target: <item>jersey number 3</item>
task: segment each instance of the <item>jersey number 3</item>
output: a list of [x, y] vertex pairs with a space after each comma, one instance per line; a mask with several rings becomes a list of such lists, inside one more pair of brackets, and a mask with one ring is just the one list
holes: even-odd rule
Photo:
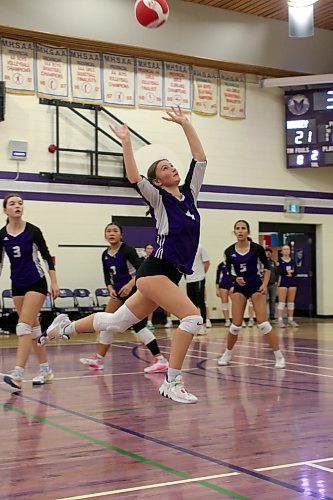
[[19, 246], [13, 246], [13, 255], [16, 259], [17, 258], [21, 257], [21, 251]]

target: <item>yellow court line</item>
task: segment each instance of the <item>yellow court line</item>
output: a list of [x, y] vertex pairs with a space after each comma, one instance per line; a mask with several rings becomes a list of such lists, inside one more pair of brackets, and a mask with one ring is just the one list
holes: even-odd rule
[[85, 495], [70, 497], [64, 497], [56, 499], [58, 500], [81, 500], [90, 498], [94, 498], [108, 495], [112, 495], [149, 489], [159, 488], [163, 487], [201, 481], [221, 478], [226, 477], [234, 476], [240, 474], [237, 472], [231, 472], [233, 473], [228, 473], [201, 477], [167, 482], [134, 487], [122, 489], [96, 493]]
[[292, 463], [284, 464], [275, 466], [253, 469], [258, 472], [269, 470], [282, 469], [282, 468], [295, 467], [303, 465], [311, 465], [319, 463], [333, 460], [333, 457], [327, 457], [329, 458], [317, 459], [311, 461], [307, 461]]

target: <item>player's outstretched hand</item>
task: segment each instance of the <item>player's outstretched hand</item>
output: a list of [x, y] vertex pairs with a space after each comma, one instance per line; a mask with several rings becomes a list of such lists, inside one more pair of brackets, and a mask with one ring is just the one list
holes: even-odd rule
[[114, 126], [110, 125], [111, 130], [112, 130], [117, 137], [122, 141], [128, 140], [130, 136], [128, 126], [125, 124], [121, 125]]
[[166, 112], [168, 116], [162, 118], [167, 121], [171, 121], [179, 124], [182, 126], [185, 124], [189, 123], [189, 121], [187, 117], [182, 111], [180, 107], [176, 108], [172, 107], [171, 110]]

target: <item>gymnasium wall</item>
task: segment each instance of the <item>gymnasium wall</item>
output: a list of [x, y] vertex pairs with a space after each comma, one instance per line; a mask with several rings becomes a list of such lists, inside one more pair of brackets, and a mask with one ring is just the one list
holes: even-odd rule
[[[239, 217], [250, 221], [254, 240], [258, 237], [258, 223], [268, 221], [318, 224], [320, 228], [317, 249], [318, 285], [318, 314], [333, 314], [332, 302], [328, 300], [332, 277], [330, 269], [323, 270], [323, 263], [329, 260], [328, 253], [333, 239], [331, 181], [331, 168], [290, 171], [285, 168], [283, 121], [283, 100], [281, 90], [262, 90], [250, 83], [247, 89], [247, 119], [240, 121], [192, 114], [191, 118], [205, 146], [208, 159], [208, 168], [204, 187], [199, 199], [202, 217], [202, 243], [210, 254], [212, 267], [208, 275], [208, 301], [211, 307], [220, 306], [215, 294], [215, 269], [222, 257], [224, 248], [233, 242], [232, 225]], [[47, 181], [39, 176], [39, 172], [55, 172], [55, 156], [48, 152], [48, 145], [55, 140], [53, 108], [39, 104], [36, 97], [8, 94], [6, 121], [0, 125], [0, 194], [10, 191], [21, 192], [26, 200], [26, 219], [42, 227], [52, 254], [56, 256], [57, 269], [60, 286], [72, 288], [83, 286], [94, 289], [103, 284], [100, 257], [104, 243], [103, 230], [110, 217], [116, 215], [145, 216], [145, 209], [133, 188], [63, 184]], [[185, 139], [176, 125], [162, 120], [163, 113], [159, 111], [136, 109], [112, 109], [116, 115], [153, 143], [161, 143], [174, 150], [183, 164], [187, 165], [190, 158]], [[66, 112], [61, 119], [62, 146], [88, 147], [92, 145], [91, 131]], [[28, 161], [19, 163], [19, 174], [16, 162], [8, 159], [8, 139], [23, 139], [28, 141]], [[309, 213], [298, 215], [288, 215], [282, 212], [286, 189], [300, 197]], [[86, 173], [88, 161], [85, 157], [64, 156], [64, 165], [68, 171]], [[8, 269], [4, 269], [0, 287], [5, 288], [9, 285]], [[102, 140], [105, 150], [110, 147], [107, 140]], [[111, 165], [113, 176], [119, 166]], [[103, 173], [107, 174], [108, 166], [105, 161]], [[213, 312], [212, 317], [220, 317], [220, 312]]]

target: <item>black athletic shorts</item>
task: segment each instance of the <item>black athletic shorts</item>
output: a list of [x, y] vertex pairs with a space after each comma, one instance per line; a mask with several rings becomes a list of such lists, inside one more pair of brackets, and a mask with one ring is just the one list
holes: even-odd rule
[[19, 287], [12, 286], [12, 295], [13, 297], [18, 296], [24, 296], [27, 292], [32, 291], [40, 293], [46, 296], [48, 291], [48, 289], [47, 282], [45, 277], [42, 278], [36, 282], [28, 286], [21, 288], [17, 288]]
[[138, 270], [136, 274], [136, 280], [142, 277], [152, 276], [156, 276], [160, 275], [165, 276], [171, 280], [174, 284], [178, 285], [182, 277], [182, 273], [171, 263], [162, 259], [157, 258], [150, 255], [141, 265]]

